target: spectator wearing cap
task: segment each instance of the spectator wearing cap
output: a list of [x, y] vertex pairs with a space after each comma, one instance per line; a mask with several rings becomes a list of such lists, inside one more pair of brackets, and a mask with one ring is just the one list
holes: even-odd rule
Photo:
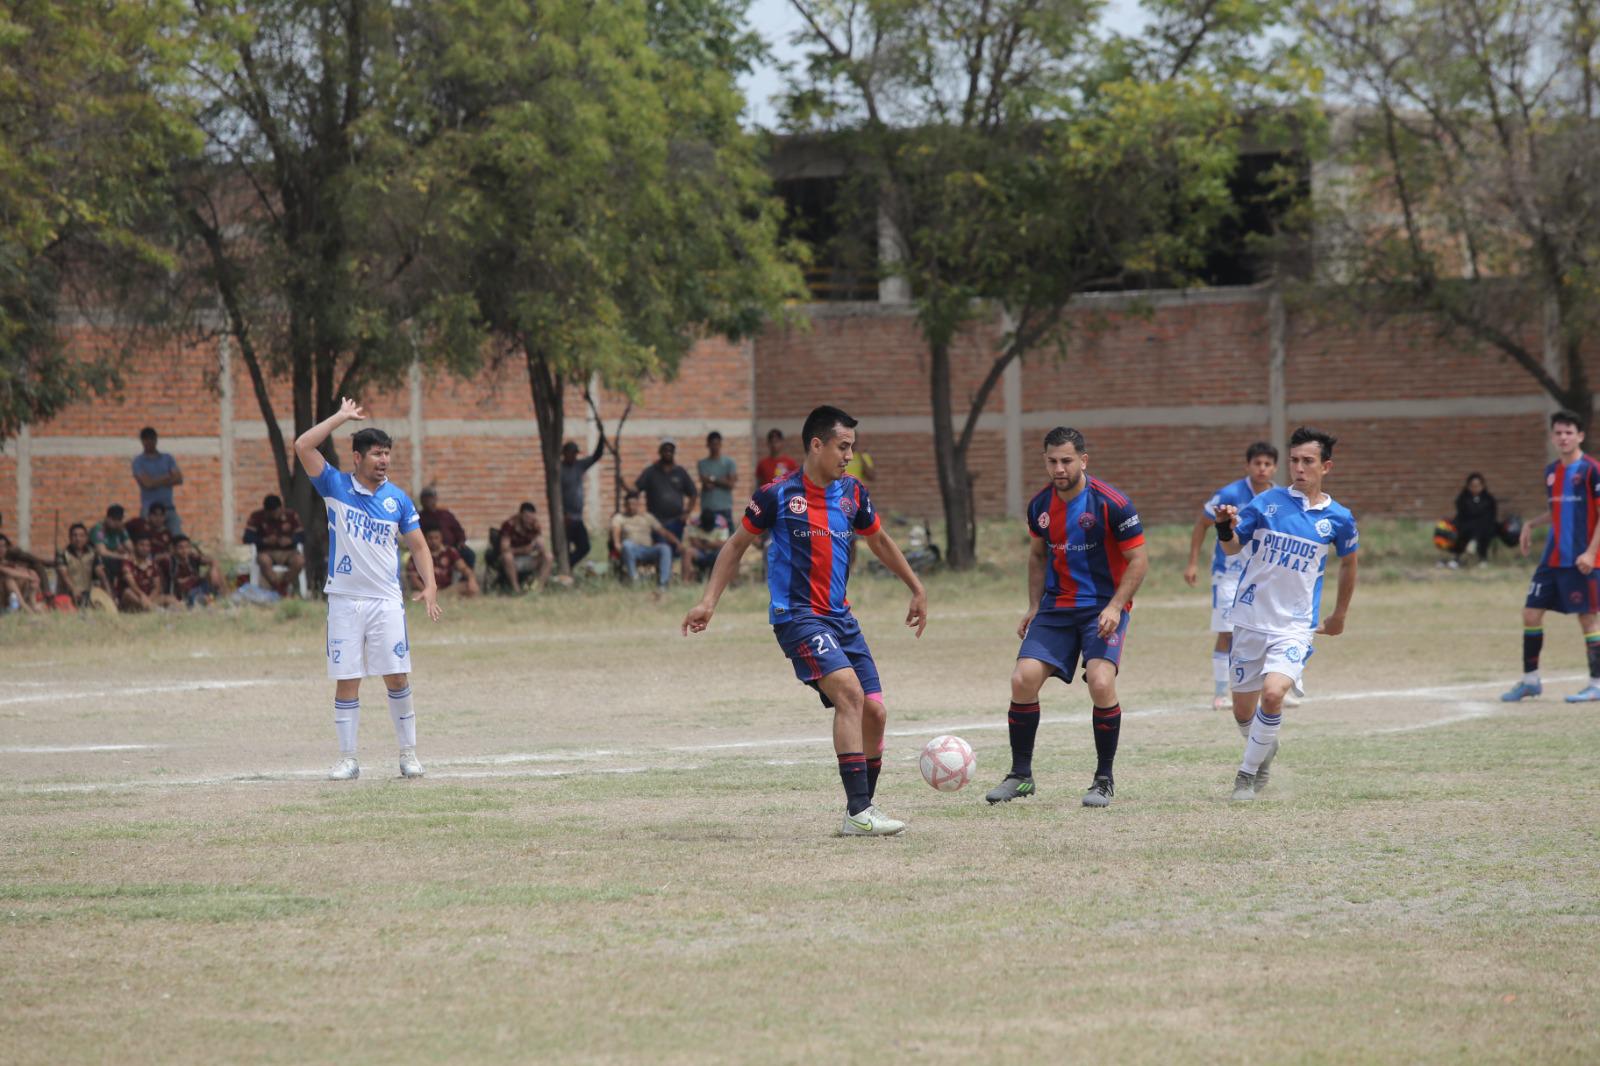
[[644, 494], [647, 513], [655, 517], [665, 529], [673, 534], [673, 539], [680, 542], [698, 494], [693, 481], [687, 470], [676, 464], [676, 444], [671, 438], [661, 440], [658, 450], [658, 461], [645, 469], [636, 480], [634, 489]]
[[784, 477], [798, 469], [800, 465], [798, 461], [784, 453], [784, 433], [774, 426], [766, 436], [768, 454], [756, 464], [756, 480], [758, 488]]
[[537, 506], [531, 502], [523, 502], [516, 514], [506, 520], [500, 528], [500, 560], [505, 579], [515, 594], [523, 590], [522, 578], [535, 577], [541, 585], [548, 580], [551, 570], [551, 561], [541, 539], [542, 528], [537, 515]]
[[140, 515], [148, 515], [152, 504], [159, 502], [164, 505], [169, 536], [182, 531], [172, 491], [174, 487], [183, 483], [184, 479], [177, 463], [171, 455], [157, 450], [158, 436], [156, 429], [146, 426], [139, 434], [143, 451], [132, 460], [132, 471], [140, 490]]
[[122, 567], [132, 559], [130, 536], [124, 522], [125, 511], [121, 504], [113, 504], [108, 507], [103, 519], [90, 529], [90, 540], [105, 569], [111, 587], [120, 595]]
[[584, 520], [584, 489], [583, 480], [587, 472], [603, 455], [605, 440], [603, 432], [592, 454], [580, 460], [578, 443], [569, 440], [563, 444], [559, 473], [570, 566], [574, 566], [587, 556], [591, 548], [590, 538]]
[[723, 439], [721, 432], [713, 431], [706, 438], [707, 456], [699, 460], [697, 464], [701, 493], [701, 509], [699, 525], [704, 532], [718, 528], [717, 518], [722, 518], [721, 528], [731, 529], [732, 521], [733, 491], [737, 482], [736, 463], [722, 453]]
[[[283, 506], [282, 500], [275, 493], [264, 497], [262, 508], [249, 515], [243, 536], [244, 543], [255, 546], [261, 580], [283, 597], [289, 597], [297, 586], [299, 576], [304, 567], [304, 531], [297, 513]], [[278, 574], [276, 567], [285, 567], [285, 574]]]
[[444, 545], [460, 556], [470, 571], [476, 566], [476, 552], [467, 544], [467, 535], [462, 525], [451, 511], [438, 506], [438, 494], [433, 486], [423, 488], [419, 498], [421, 506], [419, 517], [420, 528], [426, 534], [431, 529], [437, 528], [442, 533]]

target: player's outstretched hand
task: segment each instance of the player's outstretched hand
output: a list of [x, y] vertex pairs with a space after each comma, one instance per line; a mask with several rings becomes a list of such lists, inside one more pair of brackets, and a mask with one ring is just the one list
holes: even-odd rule
[[927, 624], [927, 601], [925, 591], [918, 589], [912, 596], [906, 619], [907, 627], [914, 628], [916, 637], [920, 638]]
[[1341, 634], [1345, 626], [1345, 618], [1341, 615], [1331, 615], [1325, 619], [1321, 625], [1314, 631], [1318, 634], [1332, 636]]
[[1198, 571], [1196, 565], [1191, 563], [1185, 569], [1183, 573], [1183, 578], [1187, 585], [1194, 587], [1197, 582]]
[[1226, 504], [1217, 505], [1214, 523], [1226, 522], [1230, 528], [1236, 525], [1238, 512], [1238, 508], [1234, 505]]
[[347, 420], [365, 420], [366, 416], [364, 410], [356, 401], [349, 398], [342, 398], [339, 414]]
[[1025, 614], [1018, 625], [1017, 632], [1019, 639], [1026, 639], [1028, 629], [1035, 617], [1038, 609], [1036, 607]]
[[681, 629], [683, 635], [687, 636], [693, 633], [703, 632], [708, 626], [714, 612], [714, 608], [698, 602], [686, 615], [683, 621]]
[[1105, 607], [1100, 614], [1097, 621], [1098, 635], [1103, 639], [1109, 638], [1117, 630], [1121, 623], [1122, 609], [1114, 604]]
[[421, 602], [425, 603], [427, 613], [431, 621], [437, 622], [442, 617], [442, 608], [437, 601], [437, 590], [424, 590], [413, 595], [413, 602]]

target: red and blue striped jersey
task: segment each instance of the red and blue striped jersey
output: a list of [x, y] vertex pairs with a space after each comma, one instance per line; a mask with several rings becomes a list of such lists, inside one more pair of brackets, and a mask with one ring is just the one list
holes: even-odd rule
[[1551, 513], [1551, 530], [1541, 561], [1543, 567], [1574, 567], [1578, 556], [1586, 550], [1595, 529], [1597, 514], [1600, 510], [1600, 463], [1586, 454], [1580, 454], [1572, 463], [1564, 465], [1558, 461], [1548, 466], [1545, 477]]
[[1083, 490], [1071, 500], [1063, 500], [1051, 484], [1034, 496], [1028, 507], [1028, 531], [1048, 545], [1046, 578], [1039, 609], [1103, 608], [1110, 601], [1127, 566], [1126, 551], [1144, 545], [1141, 518], [1130, 500], [1111, 485], [1091, 477]]
[[767, 574], [771, 604], [768, 617], [774, 624], [807, 615], [843, 617], [850, 613], [846, 594], [850, 542], [855, 535], [871, 536], [881, 527], [865, 487], [853, 477], [844, 476], [823, 487], [811, 482], [800, 470], [765, 485], [754, 494], [742, 517], [744, 527], [753, 534], [772, 533], [767, 559]]

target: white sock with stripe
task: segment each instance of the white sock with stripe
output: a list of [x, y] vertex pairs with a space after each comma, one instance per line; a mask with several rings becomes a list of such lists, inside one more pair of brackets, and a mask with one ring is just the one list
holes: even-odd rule
[[1258, 708], [1250, 729], [1248, 739], [1240, 769], [1245, 772], [1254, 775], [1271, 752], [1281, 724], [1281, 715], [1268, 715], [1263, 708]]
[[400, 690], [388, 690], [387, 694], [389, 710], [394, 724], [397, 740], [401, 751], [414, 749], [416, 745], [416, 731], [411, 689], [408, 685]]
[[338, 736], [341, 754], [353, 757], [356, 753], [360, 706], [359, 699], [341, 700], [336, 698], [334, 702], [334, 720]]

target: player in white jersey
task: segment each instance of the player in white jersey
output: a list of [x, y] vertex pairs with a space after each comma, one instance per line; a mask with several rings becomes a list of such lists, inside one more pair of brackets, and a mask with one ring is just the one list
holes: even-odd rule
[[[1357, 576], [1358, 531], [1352, 513], [1321, 490], [1337, 438], [1302, 426], [1291, 436], [1288, 457], [1291, 487], [1269, 489], [1242, 507], [1218, 505], [1216, 525], [1218, 540], [1229, 557], [1243, 554], [1245, 561], [1231, 615], [1234, 631], [1230, 664], [1234, 716], [1247, 743], [1234, 784], [1233, 801], [1251, 801], [1265, 786], [1276, 751], [1284, 698], [1299, 678], [1312, 651], [1313, 634], [1338, 635], [1343, 631]], [[1322, 582], [1330, 547], [1341, 560], [1336, 603], [1332, 613], [1321, 619]]]
[[[1242, 507], [1257, 495], [1273, 487], [1278, 461], [1278, 449], [1266, 441], [1256, 441], [1249, 446], [1245, 455], [1246, 476], [1220, 488], [1208, 500], [1192, 531], [1189, 557], [1183, 577], [1192, 588], [1197, 582], [1199, 556], [1206, 534], [1212, 530], [1218, 506], [1226, 504]], [[1213, 708], [1220, 711], [1230, 708], [1229, 683], [1229, 658], [1232, 640], [1231, 608], [1245, 560], [1242, 555], [1227, 556], [1219, 542], [1214, 550], [1211, 569], [1211, 588], [1212, 598], [1211, 631], [1216, 635], [1212, 656], [1214, 689]]]
[[437, 621], [441, 615], [431, 557], [413, 503], [405, 492], [387, 480], [392, 440], [378, 428], [363, 429], [353, 436], [354, 466], [349, 474], [329, 466], [317, 449], [339, 425], [366, 417], [355, 401], [343, 399], [339, 412], [305, 432], [295, 442], [296, 455], [325, 504], [328, 523], [327, 574], [324, 591], [328, 601], [327, 656], [329, 677], [336, 682], [334, 719], [341, 753], [328, 778], [336, 781], [358, 778], [357, 742], [360, 684], [365, 675], [382, 675], [400, 752], [400, 775], [408, 779], [424, 776], [416, 754], [415, 720], [408, 677], [411, 668], [399, 563], [399, 544], [408, 546], [425, 587], [412, 598], [424, 602], [430, 619]]

